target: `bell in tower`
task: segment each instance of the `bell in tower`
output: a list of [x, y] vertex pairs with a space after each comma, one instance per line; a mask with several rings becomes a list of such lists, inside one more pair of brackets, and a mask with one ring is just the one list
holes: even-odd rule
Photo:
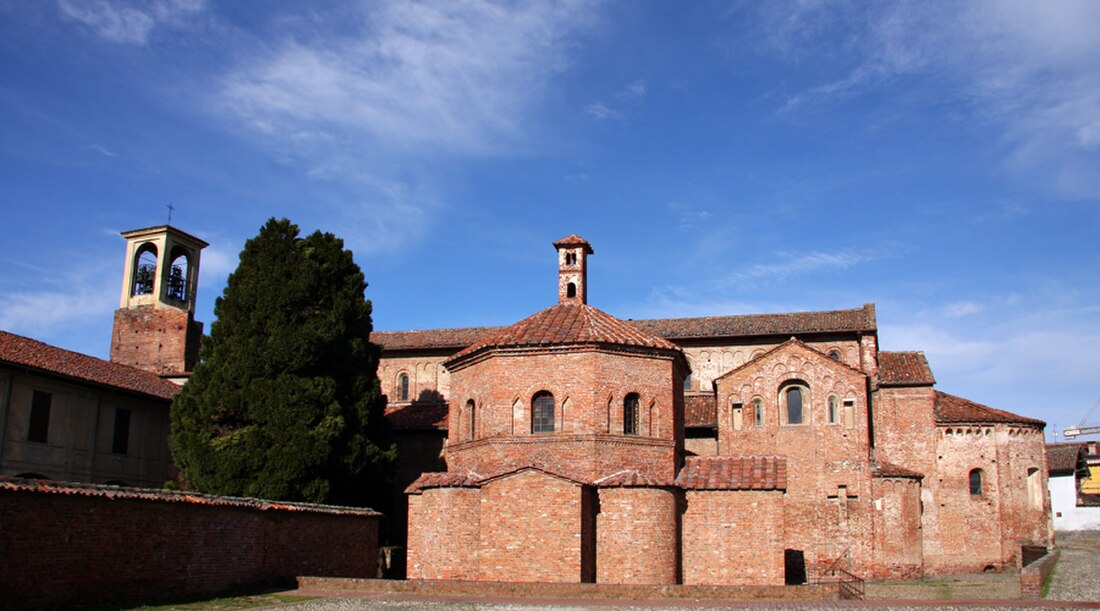
[[182, 381], [188, 376], [197, 360], [203, 325], [194, 320], [200, 253], [208, 244], [202, 240], [168, 225], [124, 232], [120, 234], [127, 240], [120, 306], [115, 314], [110, 357], [112, 361], [132, 366]]

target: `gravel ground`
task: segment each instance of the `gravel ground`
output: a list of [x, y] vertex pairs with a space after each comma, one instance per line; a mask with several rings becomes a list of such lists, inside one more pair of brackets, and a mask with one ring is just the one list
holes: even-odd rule
[[1084, 601], [1095, 602], [1100, 601], [1100, 531], [1076, 531], [1074, 532], [1059, 532], [1056, 537], [1057, 545], [1061, 552], [1059, 560], [1055, 568], [1047, 600], [1070, 601]]

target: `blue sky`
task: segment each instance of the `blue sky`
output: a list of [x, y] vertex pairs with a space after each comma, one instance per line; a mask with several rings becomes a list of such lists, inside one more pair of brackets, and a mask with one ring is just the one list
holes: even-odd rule
[[376, 328], [386, 330], [508, 324], [555, 302], [554, 240], [574, 232], [593, 242], [589, 302], [623, 319], [846, 308], [876, 302], [883, 349], [925, 351], [943, 390], [1063, 426], [1077, 423], [1100, 396], [1100, 2], [1012, 1], [852, 3], [836, 2], [288, 2], [0, 0], [0, 197], [4, 219], [0, 253], [0, 328], [105, 357], [121, 279], [123, 230], [161, 224], [174, 203], [173, 224], [211, 242], [202, 259], [198, 318], [207, 322], [244, 242], [272, 215], [341, 235], [367, 275]]

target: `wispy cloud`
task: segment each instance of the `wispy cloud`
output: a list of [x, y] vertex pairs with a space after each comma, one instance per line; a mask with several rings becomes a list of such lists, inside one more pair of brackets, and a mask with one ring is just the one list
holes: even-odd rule
[[599, 120], [620, 119], [625, 116], [625, 110], [632, 106], [638, 100], [645, 97], [647, 93], [647, 86], [644, 80], [638, 80], [629, 84], [612, 96], [613, 101], [599, 101], [589, 104], [585, 110], [587, 114]]
[[58, 5], [63, 15], [86, 26], [102, 39], [119, 44], [145, 45], [154, 29], [161, 25], [178, 23], [187, 16], [201, 11], [205, 5], [205, 0], [157, 0], [150, 2], [128, 2], [113, 0], [98, 0], [87, 2], [68, 0], [59, 0]]
[[0, 294], [0, 328], [14, 332], [40, 338], [44, 334], [61, 335], [65, 330], [81, 324], [100, 321], [108, 316], [118, 302], [119, 280], [114, 273], [117, 267], [104, 261], [97, 265], [90, 261], [76, 269], [70, 269], [57, 276], [46, 275], [48, 282], [34, 288], [6, 287]]
[[115, 157], [118, 155], [111, 151], [100, 145], [93, 144], [87, 146], [88, 149], [93, 151], [103, 156], [108, 157]]
[[568, 64], [566, 44], [571, 33], [589, 21], [592, 9], [574, 2], [502, 4], [473, 0], [449, 3], [390, 2], [374, 3], [354, 21], [340, 25], [351, 35], [285, 39], [226, 77], [218, 101], [256, 130], [288, 140], [366, 138], [397, 152], [447, 151], [469, 153], [491, 153], [513, 145], [525, 134], [525, 114], [537, 103], [551, 78]]
[[951, 318], [960, 318], [980, 313], [985, 310], [985, 306], [975, 302], [969, 301], [962, 301], [949, 304], [944, 306], [943, 311], [944, 315]]
[[1000, 130], [1006, 150], [1006, 161], [1012, 168], [1029, 170], [1066, 196], [1100, 199], [1100, 174], [1094, 170], [1100, 162], [1100, 71], [1096, 70], [1096, 57], [1100, 57], [1100, 39], [1095, 32], [1100, 20], [1100, 4], [1087, 0], [1070, 0], [1036, 3], [1019, 0], [985, 0], [960, 4], [904, 2], [885, 5], [818, 3], [784, 4], [782, 9], [769, 4], [760, 11], [774, 52], [789, 63], [819, 61], [826, 66], [849, 66], [839, 75], [791, 95], [781, 104], [781, 112], [792, 112], [838, 102], [912, 82], [917, 91], [926, 91], [930, 82], [956, 107], [966, 109], [974, 119]]
[[768, 263], [757, 263], [734, 272], [726, 276], [725, 281], [728, 284], [750, 281], [754, 282], [765, 281], [781, 281], [808, 273], [829, 270], [844, 270], [877, 257], [868, 252], [849, 251], [825, 252], [814, 251], [803, 253], [780, 253], [781, 261]]
[[678, 227], [683, 230], [694, 229], [708, 222], [714, 216], [709, 210], [703, 209], [681, 202], [672, 202], [667, 205], [669, 209], [676, 217]]

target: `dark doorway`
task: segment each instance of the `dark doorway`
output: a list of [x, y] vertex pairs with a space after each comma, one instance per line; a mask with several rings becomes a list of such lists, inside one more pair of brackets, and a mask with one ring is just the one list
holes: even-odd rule
[[788, 549], [784, 551], [785, 573], [785, 585], [803, 585], [806, 581], [806, 575], [804, 555], [802, 550], [796, 550]]

